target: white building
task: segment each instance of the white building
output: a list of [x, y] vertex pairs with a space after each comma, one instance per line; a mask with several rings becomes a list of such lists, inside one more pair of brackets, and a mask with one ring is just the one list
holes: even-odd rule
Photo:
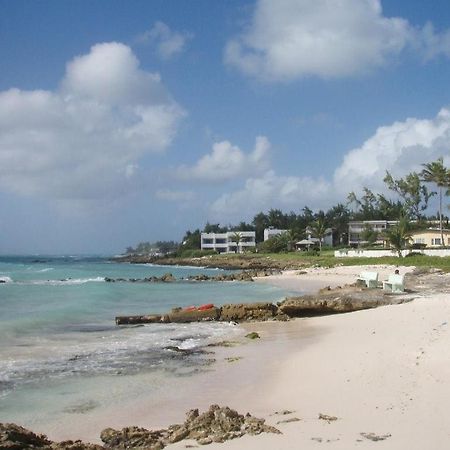
[[[224, 233], [201, 233], [201, 250], [214, 250], [220, 253], [240, 253], [248, 249], [256, 246], [255, 237], [255, 231], [231, 231]], [[235, 242], [238, 234], [240, 236], [239, 243]]]
[[[332, 247], [333, 245], [333, 229], [331, 228], [327, 228], [323, 237], [322, 244], [323, 246], [327, 246]], [[307, 238], [307, 240], [313, 242], [319, 246], [319, 240], [318, 238], [314, 236], [314, 234], [313, 230], [309, 227], [307, 227], [305, 231]]]
[[271, 238], [273, 237], [287, 232], [289, 230], [271, 228], [267, 228], [265, 229], [264, 230], [264, 241], [266, 241]]
[[349, 246], [355, 246], [367, 243], [362, 236], [365, 230], [369, 227], [374, 231], [378, 233], [378, 237], [375, 243], [378, 244], [383, 244], [384, 240], [382, 234], [385, 230], [393, 226], [397, 225], [398, 221], [376, 220], [368, 220], [364, 221], [350, 221], [348, 230]]

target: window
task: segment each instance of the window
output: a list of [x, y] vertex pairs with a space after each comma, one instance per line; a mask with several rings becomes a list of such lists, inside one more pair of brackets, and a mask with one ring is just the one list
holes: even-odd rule
[[441, 238], [432, 238], [432, 245], [440, 246], [441, 244]]
[[425, 239], [423, 238], [415, 238], [415, 241], [413, 241], [417, 244], [425, 244]]

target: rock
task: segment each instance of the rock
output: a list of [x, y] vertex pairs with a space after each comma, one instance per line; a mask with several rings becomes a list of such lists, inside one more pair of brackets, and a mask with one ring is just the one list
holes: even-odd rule
[[373, 289], [369, 290], [367, 289], [361, 290], [355, 287], [348, 286], [345, 288], [334, 289], [315, 295], [307, 295], [300, 297], [295, 297], [287, 298], [279, 304], [279, 313], [285, 314], [291, 317], [300, 317], [338, 313], [342, 313], [372, 308], [390, 304], [398, 304], [409, 300], [399, 295], [395, 297], [384, 294], [383, 290]]
[[225, 321], [237, 321], [235, 322], [256, 320], [261, 321], [274, 319], [274, 318], [278, 312], [277, 306], [271, 303], [265, 302], [256, 302], [258, 303], [240, 304], [227, 304], [222, 306], [220, 320]]
[[245, 337], [249, 339], [259, 339], [260, 337], [260, 335], [256, 332], [252, 332], [248, 334]]
[[0, 449], [21, 450], [35, 449], [52, 450], [101, 450], [104, 448], [96, 444], [85, 443], [78, 441], [53, 442], [46, 437], [48, 436], [36, 434], [24, 428], [14, 424], [8, 424], [0, 423]]
[[244, 416], [229, 408], [212, 405], [203, 415], [196, 409], [188, 411], [184, 424], [174, 424], [165, 429], [155, 431], [133, 426], [117, 430], [106, 428], [101, 432], [100, 437], [104, 444], [103, 446], [75, 441], [53, 442], [44, 435], [38, 435], [17, 425], [0, 423], [0, 448], [14, 450], [100, 450], [104, 449], [119, 450], [131, 449], [152, 450], [161, 450], [170, 444], [178, 442], [184, 439], [195, 439], [199, 444], [204, 445], [214, 442], [221, 442], [240, 437], [246, 434], [259, 434], [263, 432], [274, 433], [281, 433], [276, 428], [266, 425], [264, 419], [259, 419], [248, 414]]
[[19, 450], [23, 449], [40, 448], [47, 448], [51, 443], [45, 435], [38, 435], [24, 428], [14, 424], [8, 423], [4, 424], [0, 423], [0, 448], [5, 449], [15, 449]]
[[201, 310], [196, 309], [192, 310], [174, 309], [168, 314], [168, 318], [171, 323], [184, 323], [204, 321], [209, 321], [218, 320], [220, 316], [220, 308], [212, 307], [212, 308]]
[[135, 427], [126, 427], [119, 431], [109, 428], [103, 430], [100, 435], [101, 440], [105, 443], [104, 448], [109, 449], [116, 449], [123, 450], [133, 448], [139, 449], [158, 450], [163, 449], [169, 437], [167, 430], [150, 431], [143, 428]]
[[117, 325], [134, 324], [157, 323], [161, 322], [162, 320], [162, 316], [160, 315], [144, 315], [140, 316], [118, 316], [114, 319]]
[[333, 421], [339, 420], [338, 419], [338, 417], [334, 416], [327, 415], [325, 414], [319, 413], [318, 419], [319, 418], [320, 420], [324, 420], [328, 422], [329, 423]]
[[165, 273], [160, 279], [161, 282], [172, 282], [176, 281], [175, 277], [170, 273]]
[[365, 433], [364, 432], [360, 433], [360, 435], [367, 439], [374, 441], [379, 441], [384, 440], [392, 436], [390, 435], [392, 434], [381, 435], [377, 435], [374, 433]]

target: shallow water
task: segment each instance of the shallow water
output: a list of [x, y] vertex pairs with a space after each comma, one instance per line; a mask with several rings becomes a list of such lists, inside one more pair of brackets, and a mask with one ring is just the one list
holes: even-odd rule
[[[70, 414], [84, 414], [90, 411], [111, 406], [139, 395], [144, 385], [147, 394], [161, 396], [174, 379], [194, 374], [211, 368], [212, 356], [203, 349], [210, 343], [233, 338], [242, 335], [240, 328], [226, 323], [166, 324], [152, 324], [136, 327], [116, 327], [114, 321], [115, 316], [166, 312], [176, 306], [230, 303], [281, 299], [286, 293], [280, 289], [266, 284], [233, 282], [221, 283], [210, 282], [200, 283], [184, 281], [187, 276], [201, 273], [218, 274], [218, 269], [208, 269], [119, 264], [98, 258], [62, 257], [4, 257], [0, 260], [0, 296], [0, 422], [15, 422], [28, 426], [44, 424]], [[103, 278], [141, 278], [162, 275], [170, 271], [178, 280], [173, 283], [106, 283]]]

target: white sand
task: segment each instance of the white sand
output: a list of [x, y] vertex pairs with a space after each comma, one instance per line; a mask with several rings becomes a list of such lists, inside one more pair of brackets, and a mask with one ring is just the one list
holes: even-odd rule
[[[241, 367], [241, 379], [235, 382], [236, 391], [230, 392], [226, 404], [243, 413], [247, 411], [258, 417], [265, 417], [268, 423], [277, 426], [284, 434], [249, 436], [222, 444], [213, 444], [207, 448], [234, 449], [305, 449], [326, 448], [337, 450], [376, 448], [381, 449], [436, 450], [449, 448], [450, 428], [448, 413], [450, 406], [450, 294], [424, 295], [410, 303], [347, 314], [296, 320], [288, 323], [261, 323], [248, 325], [249, 329], [253, 329], [261, 333], [262, 339], [245, 347], [245, 358], [235, 363], [235, 368]], [[253, 370], [259, 373], [259, 384], [245, 387], [243, 379]], [[361, 433], [373, 433], [387, 438], [375, 442], [362, 436]], [[318, 419], [319, 413], [335, 416], [339, 419], [330, 423]], [[278, 421], [298, 417], [300, 421], [275, 425]], [[289, 409], [293, 414], [282, 416], [273, 413]], [[169, 448], [185, 448], [186, 440]], [[223, 387], [217, 398], [223, 400]]]
[[378, 272], [380, 281], [388, 279], [389, 275], [394, 273], [395, 269], [399, 269], [401, 275], [413, 271], [413, 267], [381, 265], [366, 266], [342, 266], [328, 269], [320, 268], [307, 268], [300, 270], [293, 270], [285, 271], [279, 275], [273, 275], [266, 277], [258, 278], [256, 282], [268, 283], [295, 292], [312, 293], [326, 286], [335, 287], [353, 283], [362, 271], [369, 271]]

